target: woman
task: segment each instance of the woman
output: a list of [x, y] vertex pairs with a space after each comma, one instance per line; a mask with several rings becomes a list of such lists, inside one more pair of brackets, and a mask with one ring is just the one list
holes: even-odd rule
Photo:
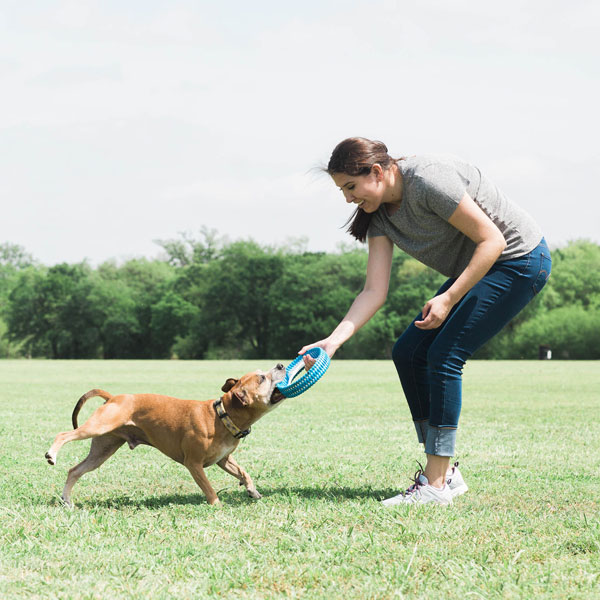
[[[511, 202], [475, 167], [455, 157], [445, 156], [416, 156], [392, 159], [383, 143], [362, 138], [350, 138], [340, 142], [333, 152], [326, 171], [344, 194], [346, 202], [357, 205], [348, 230], [357, 240], [368, 241], [369, 252], [365, 285], [340, 323], [327, 338], [303, 347], [299, 355], [316, 346], [323, 348], [330, 356], [374, 315], [383, 304], [387, 296], [394, 244], [421, 262], [448, 277], [435, 296], [424, 304], [422, 311], [396, 342], [392, 355], [414, 422], [419, 442], [424, 444], [427, 460], [424, 471], [418, 471], [413, 483], [407, 490], [383, 502], [387, 506], [406, 503], [452, 503], [452, 498], [468, 490], [457, 464], [450, 468], [450, 458], [455, 454], [455, 440], [461, 406], [461, 376], [464, 363], [476, 350], [497, 333], [543, 288], [550, 274], [551, 258], [540, 228], [527, 213]], [[315, 362], [307, 355], [304, 359], [307, 369]]]

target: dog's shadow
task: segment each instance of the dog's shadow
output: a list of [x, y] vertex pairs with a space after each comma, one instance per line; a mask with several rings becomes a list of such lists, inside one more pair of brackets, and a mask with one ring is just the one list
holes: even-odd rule
[[[354, 487], [339, 486], [279, 487], [268, 487], [262, 486], [259, 490], [263, 497], [261, 501], [249, 497], [243, 489], [235, 487], [224, 488], [218, 492], [219, 500], [226, 506], [242, 506], [264, 501], [280, 501], [284, 504], [294, 503], [298, 500], [310, 500], [326, 504], [339, 504], [340, 502], [367, 499], [378, 501], [396, 493], [391, 489], [377, 490], [367, 486], [358, 488]], [[143, 509], [160, 509], [173, 505], [206, 505], [206, 500], [202, 492], [188, 494], [176, 493], [150, 497], [118, 496], [104, 499], [98, 498], [75, 501], [76, 505], [87, 508], [97, 507], [110, 508], [129, 507]]]

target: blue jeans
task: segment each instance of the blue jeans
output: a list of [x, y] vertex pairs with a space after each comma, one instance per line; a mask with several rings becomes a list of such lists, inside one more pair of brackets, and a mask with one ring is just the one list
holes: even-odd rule
[[[551, 258], [546, 242], [543, 238], [533, 251], [519, 258], [496, 262], [481, 280], [455, 305], [442, 325], [433, 330], [421, 330], [412, 323], [396, 342], [392, 355], [414, 422], [419, 442], [425, 443], [425, 453], [440, 456], [454, 456], [456, 433], [461, 407], [461, 377], [464, 364], [473, 353], [503, 328], [546, 285], [551, 269]], [[453, 284], [456, 279], [450, 278], [436, 294], [441, 294]], [[423, 319], [420, 313], [415, 320]]]

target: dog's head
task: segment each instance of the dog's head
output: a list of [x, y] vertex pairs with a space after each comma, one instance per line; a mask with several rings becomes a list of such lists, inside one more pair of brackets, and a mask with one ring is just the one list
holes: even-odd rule
[[233, 400], [237, 402], [244, 407], [253, 407], [266, 409], [270, 409], [285, 398], [276, 386], [280, 382], [284, 380], [286, 371], [284, 366], [280, 363], [267, 372], [264, 372], [260, 370], [244, 375], [239, 379], [229, 378], [222, 387], [222, 391], [226, 393], [230, 392]]

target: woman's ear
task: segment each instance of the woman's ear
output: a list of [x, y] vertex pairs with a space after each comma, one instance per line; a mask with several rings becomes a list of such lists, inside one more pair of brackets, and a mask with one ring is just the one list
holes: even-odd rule
[[382, 181], [383, 179], [384, 173], [383, 169], [379, 163], [376, 163], [372, 166], [371, 171], [374, 175], [377, 181]]

